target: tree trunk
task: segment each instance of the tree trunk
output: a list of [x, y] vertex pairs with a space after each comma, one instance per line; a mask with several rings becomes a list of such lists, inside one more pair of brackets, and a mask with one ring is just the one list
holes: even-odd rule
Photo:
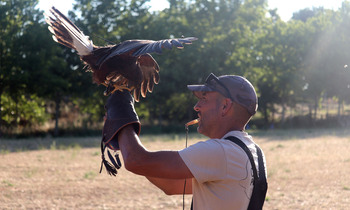
[[1, 112], [2, 108], [2, 104], [1, 97], [3, 93], [2, 89], [0, 92], [0, 139], [2, 136], [2, 110]]
[[163, 122], [162, 115], [162, 106], [159, 106], [159, 111], [158, 115], [159, 123], [160, 131], [162, 131], [162, 126]]
[[308, 107], [309, 107], [309, 115], [308, 113], [309, 117], [309, 122], [311, 126], [313, 123], [313, 117], [312, 110], [312, 106], [310, 103]]
[[17, 131], [18, 125], [18, 119], [19, 115], [18, 106], [18, 100], [17, 93], [15, 97], [14, 96], [15, 106], [15, 125]]
[[268, 115], [268, 111], [267, 104], [264, 104], [267, 106], [263, 106], [263, 110], [261, 111], [263, 111], [264, 121], [267, 127], [268, 127], [269, 119]]
[[[3, 95], [4, 89], [4, 84], [3, 77], [0, 73], [0, 138], [1, 138], [3, 134], [2, 133], [2, 113], [1, 108], [2, 110], [2, 105], [1, 96]], [[3, 54], [2, 56], [3, 50], [3, 45], [0, 45], [0, 71], [4, 71], [2, 66], [3, 62]]]
[[55, 114], [55, 122], [54, 135], [55, 137], [59, 135], [59, 126], [58, 128], [59, 120], [60, 112], [60, 108], [61, 96], [60, 98], [59, 94], [57, 94], [55, 100], [56, 105]]
[[329, 117], [329, 102], [327, 97], [326, 99], [326, 119], [330, 118]]
[[342, 102], [343, 102], [340, 98], [338, 101], [338, 110], [337, 117], [339, 118], [341, 115], [341, 110]]
[[319, 98], [315, 97], [314, 111], [314, 115], [313, 119], [316, 120], [317, 119], [317, 115], [318, 103], [318, 99]]
[[281, 118], [281, 122], [283, 125], [285, 121], [286, 109], [286, 105], [284, 104], [282, 104], [282, 112], [281, 116], [282, 114]]

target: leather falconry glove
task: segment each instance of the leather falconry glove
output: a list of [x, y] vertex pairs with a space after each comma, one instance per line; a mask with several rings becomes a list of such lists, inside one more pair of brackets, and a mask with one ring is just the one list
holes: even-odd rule
[[[100, 170], [100, 174], [102, 170], [104, 164], [108, 173], [109, 174], [115, 176], [117, 173], [117, 169], [121, 168], [121, 164], [117, 150], [119, 150], [118, 137], [119, 131], [124, 127], [128, 125], [133, 125], [136, 133], [139, 135], [141, 129], [141, 125], [137, 114], [134, 108], [134, 100], [129, 91], [123, 90], [125, 91], [117, 91], [110, 96], [107, 100], [105, 107], [106, 113], [104, 125], [102, 135], [101, 145], [102, 161]], [[110, 162], [107, 161], [105, 157], [105, 151], [107, 147], [107, 152]], [[113, 156], [109, 150], [113, 150], [116, 154]]]

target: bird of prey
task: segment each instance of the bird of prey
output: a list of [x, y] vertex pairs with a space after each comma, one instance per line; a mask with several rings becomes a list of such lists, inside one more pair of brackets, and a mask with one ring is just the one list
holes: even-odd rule
[[92, 71], [93, 82], [107, 86], [104, 95], [112, 94], [114, 91], [127, 89], [129, 91], [134, 91], [134, 100], [139, 102], [140, 96], [145, 97], [147, 92], [152, 92], [154, 85], [159, 83], [159, 66], [154, 58], [149, 53], [162, 53], [162, 48], [172, 49], [173, 45], [179, 49], [183, 48], [183, 44], [189, 44], [198, 39], [194, 37], [167, 39], [157, 41], [149, 40], [127, 40], [116, 45], [100, 46], [96, 46], [83, 32], [55, 7], [50, 8], [51, 15], [46, 15], [46, 21], [49, 25], [49, 29], [52, 34], [55, 41], [65, 46], [76, 50], [82, 61], [88, 65], [88, 69]]

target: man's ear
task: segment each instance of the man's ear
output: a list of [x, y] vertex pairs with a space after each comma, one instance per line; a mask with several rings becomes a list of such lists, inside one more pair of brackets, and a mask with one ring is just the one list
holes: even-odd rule
[[232, 107], [233, 106], [233, 102], [230, 100], [232, 99], [226, 98], [223, 100], [222, 111], [222, 116], [225, 116], [229, 111]]

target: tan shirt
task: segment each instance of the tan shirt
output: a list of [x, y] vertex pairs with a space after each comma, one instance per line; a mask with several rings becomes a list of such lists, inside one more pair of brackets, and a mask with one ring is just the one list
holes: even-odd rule
[[[249, 159], [243, 149], [236, 144], [228, 140], [222, 139], [210, 139], [203, 142], [199, 142], [178, 152], [194, 177], [192, 180], [193, 200], [193, 205], [194, 209], [218, 209], [222, 210], [227, 209], [247, 209], [253, 188], [253, 173]], [[256, 151], [253, 140], [246, 132], [236, 131], [231, 131], [223, 137], [234, 136], [238, 138], [245, 143], [252, 152], [256, 165], [258, 166]]]

